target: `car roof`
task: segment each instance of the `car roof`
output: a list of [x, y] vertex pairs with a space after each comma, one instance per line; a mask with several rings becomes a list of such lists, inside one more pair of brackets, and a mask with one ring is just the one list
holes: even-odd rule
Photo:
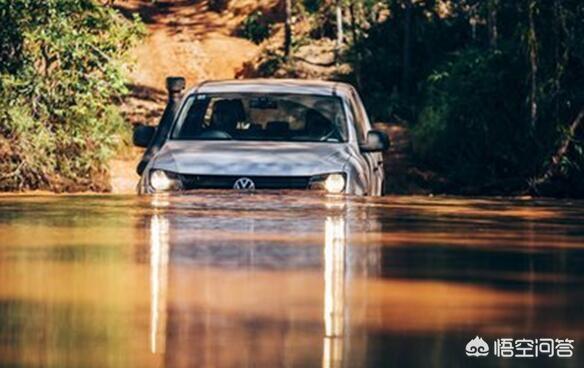
[[192, 89], [189, 93], [287, 93], [330, 96], [339, 95], [345, 95], [349, 94], [353, 87], [347, 83], [329, 81], [315, 80], [289, 79], [243, 79], [239, 80], [207, 81]]

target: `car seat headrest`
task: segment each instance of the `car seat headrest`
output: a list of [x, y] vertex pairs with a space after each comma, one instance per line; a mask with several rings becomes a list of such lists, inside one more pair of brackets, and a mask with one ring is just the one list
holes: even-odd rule
[[332, 124], [330, 120], [326, 118], [323, 114], [315, 110], [312, 109], [307, 111], [306, 118], [306, 131], [310, 134], [317, 135], [321, 135], [325, 134], [331, 130]]
[[214, 103], [213, 110], [213, 115], [212, 117], [214, 124], [224, 128], [231, 129], [235, 129], [237, 123], [245, 120], [245, 112], [242, 101], [238, 99], [231, 99], [229, 100], [221, 100]]

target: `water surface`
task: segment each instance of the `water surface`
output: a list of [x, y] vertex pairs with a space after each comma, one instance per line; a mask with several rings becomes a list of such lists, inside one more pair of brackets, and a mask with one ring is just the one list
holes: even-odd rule
[[[187, 196], [28, 196], [0, 197], [0, 367], [242, 367], [479, 366], [582, 366], [584, 333], [584, 202], [519, 199], [474, 199], [407, 197], [371, 199], [270, 194], [235, 194], [211, 192]], [[535, 359], [467, 358], [464, 353], [466, 343], [477, 334], [490, 342], [497, 338], [547, 337], [575, 339], [573, 359]]]

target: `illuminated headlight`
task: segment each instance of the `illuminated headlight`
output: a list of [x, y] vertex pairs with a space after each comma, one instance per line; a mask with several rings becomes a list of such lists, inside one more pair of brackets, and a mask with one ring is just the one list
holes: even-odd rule
[[311, 178], [310, 185], [310, 189], [320, 190], [324, 190], [329, 193], [341, 193], [345, 188], [346, 182], [345, 175], [340, 173], [335, 173], [333, 174], [321, 175]]
[[179, 179], [174, 174], [168, 173], [162, 170], [153, 170], [150, 175], [150, 184], [153, 189], [157, 192], [163, 192], [173, 190], [177, 190], [181, 188], [181, 183]]

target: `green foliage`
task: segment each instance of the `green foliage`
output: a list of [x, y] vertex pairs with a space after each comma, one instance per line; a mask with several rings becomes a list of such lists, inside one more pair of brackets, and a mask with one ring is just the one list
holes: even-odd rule
[[355, 42], [349, 51], [349, 58], [357, 67], [362, 86], [368, 86], [361, 91], [368, 106], [377, 119], [388, 120], [396, 115], [411, 122], [416, 119], [421, 94], [419, 89], [430, 74], [453, 53], [468, 42], [470, 35], [467, 18], [453, 15], [448, 21], [442, 22], [431, 16], [433, 8], [425, 2], [418, 2], [413, 9], [412, 35], [410, 44], [411, 60], [410, 68], [412, 75], [409, 82], [412, 92], [410, 96], [404, 95], [404, 31], [405, 15], [402, 1], [391, 1], [388, 16], [384, 21], [372, 24], [366, 31], [366, 35]]
[[272, 25], [269, 21], [264, 15], [262, 11], [258, 10], [247, 17], [242, 23], [239, 30], [239, 34], [240, 36], [250, 40], [255, 43], [258, 44], [270, 36]]
[[0, 165], [0, 190], [44, 189], [57, 190], [106, 190], [107, 161], [115, 152], [129, 128], [123, 121], [115, 105], [126, 92], [124, 63], [127, 52], [144, 31], [140, 21], [129, 22], [115, 11], [90, 0], [0, 0], [0, 14], [3, 24], [10, 26], [0, 28]]
[[415, 153], [426, 163], [447, 174], [458, 183], [469, 185], [517, 176], [534, 169], [531, 160], [537, 149], [529, 138], [531, 126], [525, 117], [525, 109], [521, 94], [525, 87], [519, 71], [523, 65], [511, 55], [503, 52], [485, 53], [478, 49], [469, 49], [452, 55], [452, 61], [447, 62], [429, 77], [426, 87], [426, 96], [417, 123], [413, 128]]
[[[484, 1], [470, 0], [447, 2], [447, 9], [440, 7], [441, 1], [412, 1], [409, 16], [405, 0], [391, 0], [386, 2], [389, 11], [377, 22], [369, 15], [360, 23], [362, 36], [354, 42], [346, 56], [355, 68], [351, 79], [358, 82], [369, 110], [377, 120], [405, 119], [412, 124], [415, 151], [418, 162], [450, 178], [454, 188], [480, 187], [488, 183], [506, 183], [513, 179], [527, 185], [531, 178], [542, 176], [558, 147], [570, 139], [569, 150], [561, 157], [559, 175], [555, 183], [563, 182], [562, 189], [547, 193], [581, 195], [584, 163], [582, 148], [584, 126], [580, 126], [571, 137], [567, 129], [584, 106], [584, 39], [578, 36], [584, 32], [584, 2], [532, 0], [528, 2]], [[505, 184], [500, 184], [501, 191], [508, 190]]]

